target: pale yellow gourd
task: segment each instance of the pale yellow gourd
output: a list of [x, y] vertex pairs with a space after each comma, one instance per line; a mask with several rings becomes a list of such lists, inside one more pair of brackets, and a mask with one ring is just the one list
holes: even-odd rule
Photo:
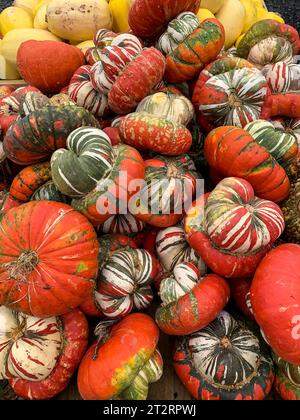
[[247, 32], [250, 28], [257, 20], [257, 7], [253, 1], [254, 0], [240, 0], [240, 2], [244, 5], [245, 9], [245, 13], [244, 26], [242, 31], [243, 33]]
[[32, 28], [34, 29], [16, 29], [9, 32], [5, 35], [2, 41], [2, 54], [5, 58], [5, 59], [11, 63], [16, 64], [16, 59], [17, 51], [22, 42], [29, 40], [45, 40], [60, 41], [60, 39], [48, 31]]
[[33, 24], [32, 17], [24, 9], [17, 7], [9, 7], [5, 9], [0, 13], [0, 31], [3, 36], [10, 31], [15, 29], [22, 28], [32, 28]]
[[104, 0], [85, 0], [84, 2], [81, 0], [53, 0], [48, 4], [47, 11], [47, 15], [48, 29], [54, 34], [64, 39], [75, 41], [83, 41], [92, 39], [97, 30], [104, 28], [108, 29], [112, 29], [112, 18], [108, 3]]
[[8, 79], [6, 80], [11, 80], [20, 79], [20, 77], [15, 65], [11, 63], [8, 62], [3, 55], [0, 55], [0, 79], [3, 80]]
[[84, 41], [76, 45], [78, 47], [76, 48], [82, 49], [80, 50], [84, 53], [90, 48], [91, 48], [95, 47], [94, 41], [92, 40], [86, 40], [88, 41]]
[[200, 4], [200, 7], [204, 9], [208, 9], [210, 11], [214, 14], [218, 12], [223, 6], [225, 4], [226, 0], [202, 0]]
[[197, 14], [198, 19], [200, 23], [204, 21], [206, 19], [211, 18], [215, 18], [214, 14], [209, 10], [208, 9], [200, 8]]
[[244, 26], [245, 16], [246, 15], [245, 8], [242, 3], [238, 0], [227, 0], [221, 9], [216, 15], [216, 18], [221, 21], [224, 27], [225, 31], [225, 49], [230, 48], [241, 34]]
[[47, 30], [48, 26], [46, 19], [46, 17], [47, 7], [48, 3], [43, 3], [37, 10], [36, 14], [35, 15], [33, 24], [34, 28]]
[[39, 1], [40, 0], [15, 0], [12, 5], [23, 9], [24, 10], [33, 17], [34, 15], [34, 10]]

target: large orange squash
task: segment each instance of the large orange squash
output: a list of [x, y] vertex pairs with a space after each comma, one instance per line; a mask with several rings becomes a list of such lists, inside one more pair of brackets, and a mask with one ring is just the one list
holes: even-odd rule
[[154, 321], [148, 315], [142, 314], [131, 314], [107, 331], [100, 324], [98, 329], [103, 331], [99, 338], [102, 338], [97, 347], [97, 342], [91, 346], [85, 355], [80, 365], [78, 375], [78, 388], [81, 395], [85, 400], [107, 400], [116, 397], [120, 399], [146, 399], [147, 395], [148, 387], [141, 393], [141, 388], [138, 387], [140, 379], [139, 375], [143, 375], [145, 385], [160, 378], [162, 371], [162, 360], [160, 355], [156, 348], [159, 337], [159, 331]]
[[97, 266], [98, 244], [95, 231], [86, 218], [67, 205], [55, 202], [45, 201], [32, 201], [11, 210], [3, 217], [0, 226], [0, 303], [14, 309], [34, 316], [47, 317], [61, 315], [80, 305], [91, 292], [94, 285], [94, 279], [97, 273]]
[[45, 93], [57, 93], [68, 84], [75, 71], [84, 63], [84, 55], [80, 49], [71, 45], [56, 41], [40, 41], [30, 40], [22, 43], [17, 52], [17, 66], [19, 72], [25, 81], [39, 89]]
[[295, 244], [285, 244], [279, 246], [270, 252], [261, 262], [255, 274], [251, 287], [251, 304], [256, 321], [260, 326], [269, 344], [277, 355], [283, 359], [293, 364], [300, 365], [300, 253], [300, 246]]
[[290, 183], [285, 171], [269, 153], [266, 148], [256, 143], [254, 139], [249, 133], [242, 129], [231, 126], [224, 126], [216, 129], [210, 132], [205, 141], [204, 149], [206, 158], [212, 170], [222, 178], [227, 177], [237, 177], [242, 178], [250, 182], [258, 197], [273, 201], [277, 203], [287, 198], [290, 190]]
[[178, 0], [175, 2], [172, 0], [136, 0], [132, 5], [129, 12], [129, 25], [135, 34], [143, 38], [154, 38], [162, 33], [169, 22], [179, 14], [185, 11], [189, 11], [197, 13], [200, 5], [200, 0]]

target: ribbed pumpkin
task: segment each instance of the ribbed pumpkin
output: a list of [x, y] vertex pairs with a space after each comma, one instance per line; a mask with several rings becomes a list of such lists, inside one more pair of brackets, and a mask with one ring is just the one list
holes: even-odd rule
[[180, 0], [175, 3], [171, 0], [158, 0], [154, 2], [151, 0], [136, 0], [131, 6], [129, 13], [128, 21], [131, 28], [135, 34], [143, 38], [153, 38], [158, 36], [162, 33], [169, 22], [181, 13], [189, 11], [192, 12], [197, 13], [200, 5], [200, 0]]
[[191, 204], [197, 188], [197, 179], [200, 178], [196, 171], [193, 161], [186, 154], [175, 158], [159, 156], [145, 161], [146, 170], [145, 175], [145, 182], [136, 198], [136, 202], [132, 203], [136, 208], [134, 214], [140, 220], [151, 225], [159, 227], [166, 227], [171, 226], [177, 223], [182, 219], [184, 212]]
[[217, 186], [209, 196], [198, 199], [188, 212], [185, 222], [185, 232], [189, 243], [215, 273], [225, 277], [248, 277], [254, 274], [256, 268], [260, 261], [284, 230], [284, 220], [280, 209], [275, 203], [255, 197], [253, 189], [247, 181], [237, 178], [224, 178]]
[[[112, 159], [103, 163], [102, 167], [106, 168], [106, 172], [97, 184], [95, 188], [81, 198], [73, 199], [72, 204], [74, 208], [82, 213], [96, 226], [104, 223], [112, 216], [124, 212], [127, 208], [131, 196], [135, 194], [135, 180], [143, 181], [145, 174], [145, 164], [139, 152], [135, 149], [124, 144], [120, 144], [107, 149], [109, 155], [111, 152]], [[106, 158], [102, 150], [102, 158]]]
[[94, 88], [100, 92], [108, 94], [120, 74], [129, 63], [142, 51], [143, 47], [141, 42], [135, 35], [124, 33], [126, 34], [120, 34], [113, 38], [110, 45], [104, 47], [101, 51], [101, 59], [94, 64], [91, 69], [91, 80]]
[[292, 134], [296, 139], [298, 144], [299, 158], [300, 156], [300, 118], [287, 118], [275, 117], [277, 118], [272, 118], [272, 123], [277, 131]]
[[95, 90], [91, 81], [91, 65], [84, 65], [79, 68], [73, 75], [70, 81], [67, 92], [70, 98], [79, 106], [84, 108], [89, 111], [93, 114], [98, 117], [106, 116], [109, 112], [108, 101], [107, 96], [103, 92], [99, 92]]
[[14, 309], [34, 316], [47, 317], [60, 315], [81, 304], [93, 289], [94, 279], [97, 273], [97, 262], [98, 244], [94, 230], [86, 218], [65, 204], [46, 201], [31, 201], [8, 212], [2, 219], [0, 227], [0, 303]]
[[63, 195], [57, 188], [52, 180], [50, 180], [37, 189], [32, 195], [30, 200], [40, 201], [44, 200], [61, 202], [64, 203], [69, 204], [70, 200], [67, 196]]
[[22, 118], [28, 115], [32, 112], [36, 111], [46, 106], [59, 106], [76, 105], [75, 102], [70, 99], [68, 95], [61, 93], [55, 95], [50, 98], [43, 94], [39, 92], [33, 91], [29, 91], [20, 102], [19, 111], [20, 117]]
[[93, 41], [94, 45], [94, 46], [88, 48], [85, 52], [85, 56], [86, 62], [90, 65], [92, 65], [101, 60], [101, 52], [103, 48], [110, 45], [113, 40], [118, 34], [107, 29], [103, 28], [104, 29], [100, 29], [95, 33]]
[[300, 118], [300, 64], [289, 64], [282, 62], [275, 63], [277, 64], [267, 66], [262, 70], [265, 75], [272, 92], [272, 97], [271, 116], [284, 116], [292, 118]]
[[79, 367], [77, 383], [79, 391], [84, 400], [104, 400], [116, 398], [123, 400], [147, 400], [148, 388], [149, 384], [158, 380], [162, 374], [163, 363], [160, 352], [156, 349], [159, 337], [159, 330], [155, 323], [150, 316], [143, 314], [130, 314], [111, 328], [105, 322], [99, 324], [96, 330], [98, 334], [98, 344], [94, 343], [86, 353]]
[[292, 162], [295, 160], [298, 154], [298, 144], [296, 138], [292, 134], [276, 131], [274, 125], [270, 122], [263, 120], [258, 120], [251, 123], [247, 124], [244, 128], [253, 138], [258, 144], [266, 148], [269, 152], [276, 160], [279, 164], [285, 168]]
[[3, 144], [6, 155], [12, 161], [21, 165], [30, 165], [40, 162], [49, 158], [53, 151], [59, 148], [65, 147], [67, 138], [70, 133], [77, 128], [83, 126], [89, 126], [98, 127], [98, 123], [92, 114], [91, 114], [83, 108], [75, 106], [67, 106], [63, 107], [47, 106], [30, 114], [19, 120], [9, 129], [5, 136]]
[[20, 104], [28, 92], [40, 92], [37, 88], [31, 86], [28, 86], [17, 89], [11, 93], [6, 95], [0, 99], [0, 118], [1, 134], [4, 135], [12, 124], [18, 119], [19, 115], [19, 110]]
[[281, 207], [283, 214], [285, 222], [285, 231], [284, 235], [285, 239], [289, 242], [296, 243], [300, 244], [300, 179], [294, 184], [293, 184], [288, 198], [281, 203]]
[[277, 355], [290, 363], [300, 365], [299, 317], [300, 293], [300, 246], [295, 244], [283, 244], [272, 250], [268, 254], [262, 261], [256, 271], [251, 287], [251, 304], [255, 318], [262, 330], [267, 341]]
[[[129, 237], [125, 235], [117, 234], [109, 234], [107, 235], [103, 235], [98, 238], [99, 243], [98, 262], [98, 274], [100, 274], [103, 268], [113, 254], [119, 250], [123, 250], [136, 249], [137, 247], [136, 243]], [[81, 305], [81, 309], [82, 309], [84, 313], [90, 316], [103, 316], [102, 312], [97, 299], [97, 284], [95, 284], [95, 287]]]
[[175, 50], [179, 44], [199, 26], [199, 22], [198, 18], [194, 13], [190, 12], [183, 12], [170, 22], [165, 32], [161, 35], [156, 44], [156, 48], [160, 50], [163, 54], [167, 55]]
[[58, 93], [63, 88], [68, 85], [70, 80], [74, 73], [80, 66], [84, 64], [84, 55], [80, 49], [74, 46], [55, 41], [40, 41], [30, 40], [22, 43], [17, 52], [17, 67], [20, 74], [27, 83], [36, 87], [45, 93]]
[[220, 127], [210, 132], [205, 141], [204, 152], [211, 169], [221, 177], [231, 176], [243, 178], [252, 184], [255, 193], [258, 197], [277, 202], [283, 201], [288, 196], [290, 188], [290, 183], [285, 170], [281, 167], [264, 147], [256, 143], [252, 136], [244, 130], [236, 127], [224, 126], [226, 127]]
[[0, 379], [8, 378], [11, 385], [17, 395], [25, 399], [40, 400], [49, 399], [61, 392], [67, 387], [69, 381], [85, 352], [88, 344], [88, 322], [80, 310], [76, 309], [60, 317], [41, 318], [26, 315], [21, 312], [17, 313], [4, 306], [0, 306], [1, 325], [0, 330], [0, 358], [1, 362]]
[[157, 273], [157, 262], [148, 251], [137, 249], [115, 251], [107, 261], [99, 274], [98, 279], [97, 290], [95, 294], [95, 298], [99, 307], [105, 316], [109, 318], [117, 318], [126, 316], [134, 308], [138, 310], [143, 310], [150, 306], [153, 299], [153, 293], [151, 288], [151, 284]]
[[172, 273], [166, 275], [161, 282], [159, 293], [162, 301], [162, 305], [156, 312], [155, 318], [157, 323], [161, 330], [167, 334], [174, 335], [187, 335], [199, 330], [206, 326], [214, 320], [228, 302], [230, 294], [229, 287], [225, 280], [218, 276], [210, 274], [201, 278], [201, 274], [197, 268], [191, 263], [182, 263], [176, 265]]
[[20, 171], [18, 175], [14, 179], [11, 185], [10, 190], [10, 194], [12, 198], [20, 201], [21, 202], [25, 202], [29, 201], [33, 193], [42, 185], [51, 179], [51, 171], [49, 161], [44, 163], [40, 163], [35, 165], [29, 166]]
[[237, 49], [238, 56], [248, 60], [259, 67], [280, 61], [291, 62], [294, 55], [298, 54], [300, 47], [300, 40], [299, 35], [296, 29], [288, 25], [280, 23], [275, 20], [266, 19], [266, 20], [259, 21], [252, 26], [239, 43]]
[[107, 135], [101, 129], [90, 127], [80, 127], [71, 133], [68, 137], [66, 143], [67, 149], [59, 149], [54, 152], [51, 158], [51, 170], [54, 183], [61, 192], [66, 195], [75, 198], [82, 197], [91, 191], [96, 187], [98, 181], [106, 177], [111, 170], [113, 157], [113, 149], [110, 141]]
[[161, 52], [152, 47], [143, 49], [132, 61], [131, 60], [120, 73], [113, 84], [108, 95], [108, 100], [109, 106], [116, 114], [126, 114], [135, 110], [140, 101], [150, 94], [153, 88], [162, 81], [165, 70], [165, 59]]
[[216, 126], [229, 125], [244, 127], [247, 123], [259, 119], [261, 116], [267, 119], [266, 105], [269, 101], [270, 92], [265, 78], [258, 69], [245, 66], [247, 67], [237, 68], [212, 76], [204, 83], [203, 76], [199, 78], [194, 91], [192, 100], [199, 114], [198, 120], [201, 125], [208, 126], [210, 129]]
[[211, 324], [199, 331], [182, 339], [177, 346], [173, 359], [175, 371], [187, 389], [194, 398], [205, 400], [264, 400], [269, 393], [273, 384], [274, 376], [272, 360], [267, 351], [256, 335], [241, 322], [236, 320], [228, 312], [222, 312]]
[[191, 263], [197, 267], [203, 275], [206, 273], [206, 266], [203, 261], [189, 245], [186, 239], [183, 227], [179, 226], [173, 226], [159, 231], [156, 238], [156, 252], [159, 260], [165, 272], [172, 272], [177, 264], [184, 263]]
[[194, 117], [194, 109], [193, 105], [189, 99], [182, 95], [175, 94], [170, 91], [164, 92], [158, 92], [143, 99], [139, 104], [135, 112], [146, 112], [155, 116], [164, 118], [171, 121], [175, 123], [181, 124], [186, 126]]
[[138, 233], [143, 231], [145, 227], [145, 223], [138, 219], [133, 215], [128, 212], [125, 214], [120, 214], [111, 216], [110, 218], [101, 225], [97, 226], [97, 232], [104, 234], [113, 234], [130, 235]]
[[166, 61], [166, 68], [165, 79], [171, 83], [180, 83], [195, 78], [203, 68], [217, 57], [223, 47], [225, 39], [225, 34], [223, 26], [217, 19], [206, 19], [204, 22], [181, 42], [176, 49], [167, 56]]
[[137, 112], [127, 115], [122, 119], [118, 128], [121, 138], [124, 142], [141, 150], [146, 151], [151, 151], [169, 156], [175, 156], [185, 153], [190, 149], [192, 142], [192, 136], [188, 129], [182, 125], [173, 122], [164, 118], [154, 116], [146, 112]]

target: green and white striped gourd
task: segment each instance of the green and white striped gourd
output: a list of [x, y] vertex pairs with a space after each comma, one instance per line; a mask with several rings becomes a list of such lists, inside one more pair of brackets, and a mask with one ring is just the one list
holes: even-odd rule
[[101, 310], [106, 317], [111, 318], [116, 318], [123, 317], [132, 311], [133, 308], [140, 310], [147, 308], [153, 300], [153, 293], [150, 285], [156, 274], [157, 269], [155, 260], [148, 251], [140, 249], [129, 249], [115, 252], [108, 260], [100, 273], [95, 298]]
[[92, 127], [80, 127], [74, 131], [68, 136], [66, 144], [67, 149], [59, 149], [53, 153], [51, 160], [52, 179], [59, 190], [64, 194], [73, 198], [78, 198], [82, 197], [94, 189], [99, 181], [107, 175], [111, 171], [113, 158], [113, 149], [110, 139], [102, 130]]
[[37, 201], [44, 200], [61, 202], [65, 203], [69, 203], [69, 198], [65, 195], [60, 192], [52, 180], [50, 180], [44, 184], [39, 188], [35, 191], [31, 197], [31, 201], [35, 200]]
[[300, 387], [300, 366], [298, 365], [294, 365], [284, 360], [273, 352], [272, 351], [272, 356], [274, 361], [277, 366], [284, 374], [288, 379], [291, 382], [298, 387]]
[[156, 44], [156, 48], [166, 55], [174, 51], [180, 43], [198, 27], [200, 23], [197, 17], [194, 13], [188, 12], [184, 12], [179, 15], [173, 20], [169, 24], [167, 29], [161, 36]]
[[246, 125], [244, 129], [249, 132], [256, 142], [261, 145], [264, 146], [277, 161], [281, 165], [285, 167], [292, 161], [295, 159], [298, 153], [298, 144], [296, 138], [291, 134], [284, 132], [277, 131], [272, 123], [264, 120], [257, 120]]
[[136, 112], [146, 112], [156, 116], [162, 117], [175, 123], [186, 125], [193, 119], [195, 113], [193, 105], [189, 99], [182, 95], [178, 95], [171, 92], [158, 92], [143, 99], [138, 106]]
[[153, 383], [159, 380], [163, 373], [163, 361], [160, 352], [156, 349], [153, 355], [139, 372], [129, 387], [118, 397], [123, 400], [146, 400], [148, 395], [149, 384]]
[[200, 272], [193, 264], [189, 263], [182, 263], [176, 265], [174, 269], [172, 274], [165, 278], [161, 281], [159, 294], [162, 301], [163, 305], [168, 305], [168, 304], [177, 300], [181, 297], [190, 292], [196, 285], [200, 280]]

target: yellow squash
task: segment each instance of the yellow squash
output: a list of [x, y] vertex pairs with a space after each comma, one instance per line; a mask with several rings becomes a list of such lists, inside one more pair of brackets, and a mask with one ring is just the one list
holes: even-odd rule
[[10, 31], [14, 29], [23, 28], [32, 28], [33, 26], [32, 18], [24, 9], [17, 7], [8, 7], [1, 12], [0, 17], [0, 31], [3, 36]]
[[11, 63], [16, 64], [16, 59], [17, 51], [22, 42], [29, 40], [47, 40], [60, 41], [60, 39], [54, 35], [47, 31], [39, 29], [16, 29], [7, 33], [4, 37], [2, 41], [2, 54], [5, 58], [5, 59]]
[[0, 55], [0, 79], [7, 79], [9, 80], [20, 79], [20, 77], [15, 65], [11, 63], [8, 62], [3, 55]]
[[246, 15], [245, 8], [242, 3], [238, 0], [227, 0], [223, 6], [220, 11], [216, 14], [216, 18], [220, 20], [223, 25], [225, 29], [225, 49], [230, 48], [241, 34], [244, 26], [245, 16]]
[[40, 0], [15, 0], [13, 4], [13, 6], [15, 6], [21, 8], [27, 12], [30, 16], [34, 16], [34, 10], [39, 1]]
[[210, 10], [202, 8], [200, 8], [197, 14], [198, 19], [200, 23], [206, 19], [211, 18], [215, 18], [215, 16]]
[[130, 28], [128, 22], [128, 17], [129, 9], [128, 0], [110, 0], [109, 5], [109, 7], [111, 11], [113, 19], [113, 31], [118, 32], [127, 32]]

